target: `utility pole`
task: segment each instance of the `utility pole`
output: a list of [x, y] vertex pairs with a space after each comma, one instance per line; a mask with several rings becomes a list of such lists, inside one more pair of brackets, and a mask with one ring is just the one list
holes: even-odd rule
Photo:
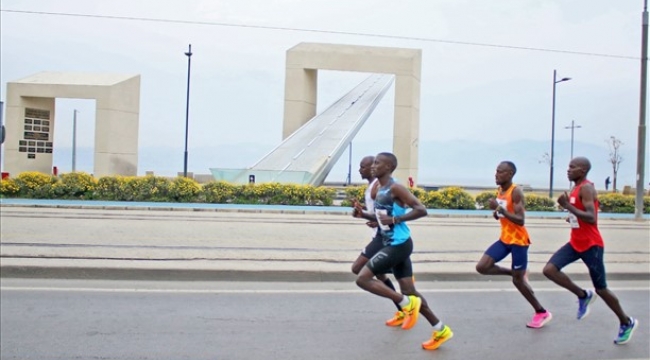
[[635, 220], [643, 220], [644, 196], [645, 182], [644, 178], [645, 170], [646, 140], [646, 108], [647, 86], [647, 73], [648, 51], [648, 20], [647, 0], [644, 0], [644, 7], [642, 15], [642, 46], [641, 67], [640, 102], [638, 136], [637, 159], [637, 168], [635, 206]]
[[575, 125], [574, 119], [573, 121], [572, 119], [571, 126], [566, 126], [565, 129], [571, 129], [571, 137], [570, 156], [570, 160], [574, 159], [573, 158], [574, 150], [574, 129], [578, 128], [582, 128], [581, 127], [580, 125]]
[[73, 124], [72, 145], [72, 172], [76, 172], [76, 144], [77, 122], [77, 114], [78, 110], [74, 108], [73, 115]]

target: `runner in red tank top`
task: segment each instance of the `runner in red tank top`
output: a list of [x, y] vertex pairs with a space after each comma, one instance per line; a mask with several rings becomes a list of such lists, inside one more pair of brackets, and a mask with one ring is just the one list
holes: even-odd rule
[[[579, 307], [577, 315], [578, 320], [585, 318], [589, 314], [590, 306], [599, 295], [620, 320], [620, 326], [618, 334], [614, 341], [615, 344], [625, 344], [630, 340], [636, 327], [638, 327], [638, 320], [628, 316], [624, 311], [614, 293], [607, 288], [605, 268], [603, 259], [604, 251], [604, 243], [597, 224], [598, 206], [597, 193], [593, 185], [586, 177], [591, 168], [589, 160], [583, 157], [578, 157], [571, 160], [567, 173], [569, 179], [576, 185], [569, 196], [566, 192], [558, 197], [558, 204], [569, 212], [568, 222], [571, 226], [571, 234], [570, 241], [558, 250], [551, 258], [545, 266], [543, 272], [546, 277], [578, 296], [579, 302]], [[567, 265], [578, 260], [582, 260], [588, 268], [591, 280], [595, 288], [595, 292], [583, 289], [576, 285], [561, 269]]]

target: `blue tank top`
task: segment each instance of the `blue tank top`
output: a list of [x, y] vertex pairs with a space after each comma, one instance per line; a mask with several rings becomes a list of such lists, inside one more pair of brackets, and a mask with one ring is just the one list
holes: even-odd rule
[[[374, 204], [376, 214], [384, 212], [389, 216], [397, 217], [406, 214], [406, 209], [394, 201], [390, 187], [396, 182], [392, 177], [386, 186], [380, 186], [377, 193]], [[388, 228], [380, 226], [377, 234], [381, 237], [384, 244], [393, 246], [401, 244], [407, 241], [410, 237], [410, 230], [406, 224], [402, 222], [396, 225], [390, 224]]]

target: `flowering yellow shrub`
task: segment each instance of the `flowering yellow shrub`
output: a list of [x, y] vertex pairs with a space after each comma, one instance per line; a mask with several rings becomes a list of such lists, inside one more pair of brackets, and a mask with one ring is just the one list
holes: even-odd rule
[[421, 200], [427, 208], [436, 209], [468, 209], [475, 210], [476, 206], [474, 198], [460, 187], [449, 187], [436, 191], [431, 191], [421, 195]]
[[533, 194], [525, 194], [525, 207], [527, 211], [557, 211], [558, 209], [554, 200], [546, 196], [542, 196]]
[[171, 182], [168, 178], [157, 176], [150, 175], [142, 177], [137, 177], [132, 180], [131, 185], [135, 192], [134, 195], [134, 201], [144, 201], [163, 202], [170, 201], [169, 194]]
[[88, 199], [93, 197], [93, 194], [97, 185], [97, 180], [89, 174], [82, 172], [74, 172], [72, 173], [65, 173], [60, 175], [58, 182], [53, 185], [55, 192], [59, 198], [77, 198]]
[[231, 184], [224, 181], [212, 181], [207, 183], [202, 186], [201, 198], [203, 202], [210, 203], [227, 203], [232, 202], [235, 194], [236, 186]]
[[0, 180], [0, 195], [4, 197], [12, 197], [17, 196], [20, 190], [20, 188], [13, 179], [9, 178], [2, 180]]
[[198, 201], [198, 196], [201, 192], [201, 186], [199, 183], [192, 179], [180, 176], [172, 181], [169, 188], [169, 195], [171, 201], [185, 202], [191, 202]]
[[475, 199], [468, 193], [459, 187], [447, 187], [449, 188], [444, 188], [438, 191], [441, 195], [440, 204], [441, 208], [446, 209], [458, 209], [469, 210], [467, 209], [476, 210]]
[[[635, 195], [625, 195], [618, 193], [608, 193], [606, 194], [602, 194], [598, 196], [601, 211], [611, 213], [635, 213]], [[644, 196], [643, 203], [643, 213], [650, 213], [650, 196]]]
[[42, 198], [47, 199], [56, 197], [54, 192], [53, 185], [57, 182], [57, 178], [51, 175], [38, 172], [23, 172], [18, 175], [15, 180], [15, 184], [20, 188], [18, 196], [32, 198]]

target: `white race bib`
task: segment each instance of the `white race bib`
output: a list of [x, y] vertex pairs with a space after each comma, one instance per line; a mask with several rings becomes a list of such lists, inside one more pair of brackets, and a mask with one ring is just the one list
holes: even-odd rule
[[580, 228], [580, 227], [577, 216], [575, 214], [571, 213], [569, 213], [568, 217], [571, 228], [575, 229]]
[[387, 210], [383, 209], [375, 209], [375, 213], [378, 225], [380, 228], [381, 229], [385, 231], [389, 231], [391, 226], [382, 224], [381, 220], [380, 219], [380, 215], [387, 215]]
[[[504, 199], [499, 199], [497, 198], [496, 200], [498, 205], [502, 207], [503, 209], [507, 209], [508, 201]], [[505, 217], [504, 216], [503, 214], [497, 212], [497, 216], [501, 218]]]

